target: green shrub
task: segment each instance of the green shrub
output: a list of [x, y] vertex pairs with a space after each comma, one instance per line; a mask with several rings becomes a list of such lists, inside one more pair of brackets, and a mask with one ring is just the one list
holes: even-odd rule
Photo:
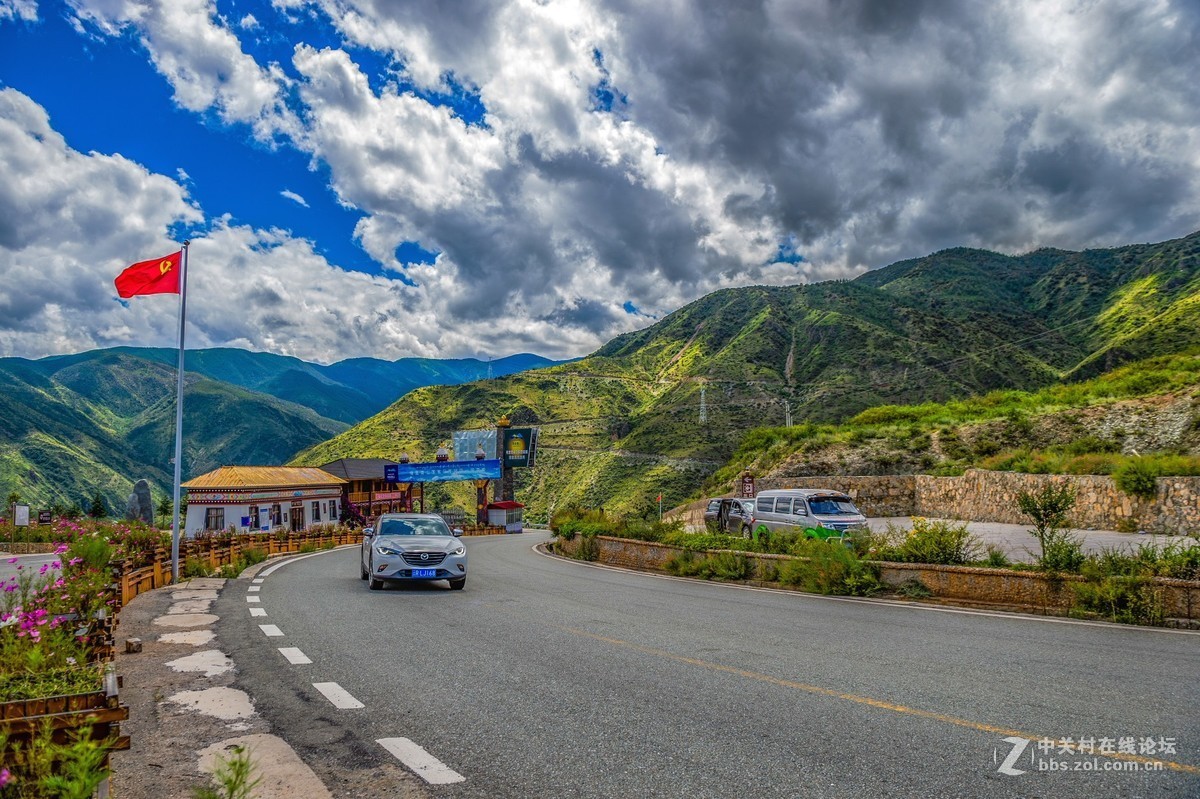
[[781, 583], [798, 587], [809, 592], [832, 595], [869, 595], [879, 589], [878, 576], [870, 565], [859, 560], [851, 549], [839, 542], [808, 540], [795, 547], [798, 557], [783, 562], [779, 568], [779, 579]]
[[1067, 531], [1058, 530], [1051, 536], [1047, 536], [1042, 548], [1042, 554], [1039, 560], [1039, 567], [1046, 572], [1076, 573], [1080, 572], [1087, 558], [1082, 551], [1082, 543], [1078, 537]]
[[1117, 487], [1122, 491], [1133, 496], [1149, 499], [1154, 498], [1157, 494], [1157, 479], [1161, 472], [1158, 464], [1153, 458], [1136, 457], [1129, 460], [1114, 471], [1112, 476]]
[[983, 562], [986, 566], [994, 568], [1007, 568], [1011, 565], [1011, 561], [1003, 550], [996, 546], [989, 544], [986, 548], [986, 556]]
[[1161, 588], [1156, 587], [1146, 577], [1106, 576], [1073, 585], [1078, 606], [1085, 610], [1118, 622], [1135, 624], [1160, 625], [1164, 623], [1165, 613]]
[[972, 562], [977, 558], [980, 547], [979, 539], [968, 531], [966, 522], [954, 522], [913, 517], [912, 528], [895, 549], [897, 559], [902, 562], [948, 565], [962, 565]]
[[741, 553], [727, 552], [718, 552], [710, 555], [707, 560], [708, 578], [713, 579], [732, 581], [737, 581], [749, 579], [755, 570], [751, 559]]

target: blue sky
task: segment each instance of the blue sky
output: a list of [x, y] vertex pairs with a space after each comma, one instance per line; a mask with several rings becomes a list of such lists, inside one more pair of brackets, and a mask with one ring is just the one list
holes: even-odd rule
[[1200, 109], [1193, 84], [1200, 69], [1200, 9], [1184, 0], [973, 4], [928, 0], [903, 6], [872, 0], [770, 4], [633, 3], [626, 0], [463, 0], [454, 4], [390, 3], [370, 0], [0, 0], [0, 354], [31, 357], [120, 344], [171, 346], [175, 313], [168, 298], [116, 303], [111, 277], [131, 261], [159, 255], [190, 235], [189, 345], [246, 347], [326, 362], [348, 357], [477, 357], [531, 351], [553, 357], [576, 357], [720, 288], [852, 277], [895, 261], [959, 245], [1016, 253], [1044, 246], [1072, 249], [1174, 238], [1200, 229]]

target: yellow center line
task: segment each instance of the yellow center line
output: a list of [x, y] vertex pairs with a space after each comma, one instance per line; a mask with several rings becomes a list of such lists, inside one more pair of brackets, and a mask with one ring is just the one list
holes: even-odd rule
[[[1036, 743], [1048, 739], [1048, 737], [969, 720], [890, 702], [790, 680], [656, 649], [570, 627], [550, 625], [568, 633], [659, 658], [821, 696], [825, 696], [915, 717], [924, 718], [974, 730], [996, 734], [1007, 737], [1021, 737]], [[1134, 754], [1115, 752], [1110, 753], [1094, 752], [1094, 756], [1145, 764], [1161, 763], [1164, 768], [1191, 774], [1200, 774], [1200, 767]], [[1056, 746], [1067, 741], [1054, 739]]]

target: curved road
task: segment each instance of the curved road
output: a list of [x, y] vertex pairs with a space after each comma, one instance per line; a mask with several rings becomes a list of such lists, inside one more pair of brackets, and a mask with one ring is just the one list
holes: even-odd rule
[[[240, 668], [239, 685], [254, 697], [259, 710], [325, 779], [335, 793], [340, 768], [380, 775], [377, 796], [406, 795], [396, 781], [394, 752], [413, 744], [434, 760], [413, 767], [435, 781], [423, 789], [433, 797], [549, 797], [1200, 796], [1200, 634], [832, 598], [656, 577], [543, 556], [532, 550], [542, 533], [467, 539], [472, 568], [466, 590], [452, 593], [444, 584], [370, 592], [358, 578], [357, 549], [338, 550], [287, 562], [254, 584], [230, 580], [218, 601], [218, 636]], [[1040, 738], [1089, 743], [1093, 753], [1038, 747]], [[327, 694], [362, 707], [338, 708]]]

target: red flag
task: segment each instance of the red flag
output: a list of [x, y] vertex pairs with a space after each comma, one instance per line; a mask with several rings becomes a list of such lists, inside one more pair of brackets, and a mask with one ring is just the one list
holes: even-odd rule
[[138, 295], [173, 293], [180, 294], [180, 278], [181, 252], [176, 252], [167, 256], [133, 264], [125, 269], [114, 281], [120, 298], [128, 298]]

